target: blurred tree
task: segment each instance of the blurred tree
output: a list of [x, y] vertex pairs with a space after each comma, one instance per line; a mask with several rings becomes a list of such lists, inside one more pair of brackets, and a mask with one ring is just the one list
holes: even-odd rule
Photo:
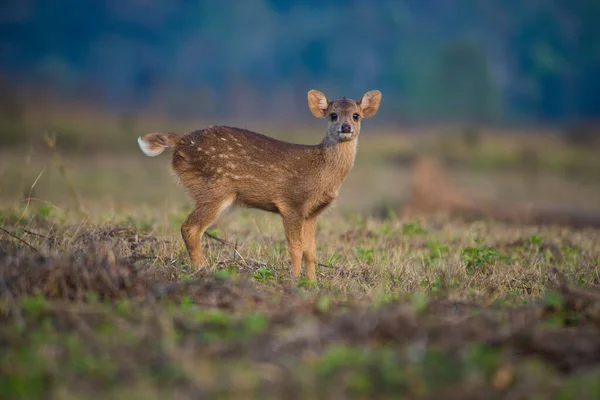
[[452, 120], [464, 120], [476, 122], [489, 122], [495, 115], [498, 103], [497, 92], [490, 71], [486, 55], [478, 45], [471, 40], [459, 39], [447, 45], [442, 51], [437, 65], [436, 88], [440, 115]]
[[[232, 113], [229, 103], [236, 95], [236, 86], [229, 81], [233, 75], [245, 92], [280, 93], [282, 87], [299, 94], [316, 85], [334, 95], [357, 95], [376, 86], [385, 92], [386, 104], [379, 119], [394, 117], [398, 109], [406, 118], [488, 120], [498, 116], [508, 120], [569, 121], [600, 116], [600, 1], [596, 0], [377, 0], [157, 0], [153, 1], [5, 0], [0, 8], [0, 71], [17, 84], [38, 85], [40, 77], [54, 81], [55, 89], [62, 93], [81, 93], [84, 86], [101, 87], [107, 102], [117, 107], [159, 104], [153, 97], [160, 97], [165, 109], [177, 108], [181, 97], [201, 93], [211, 98], [209, 115]], [[198, 114], [202, 107], [187, 107]], [[458, 38], [477, 38], [477, 42]]]

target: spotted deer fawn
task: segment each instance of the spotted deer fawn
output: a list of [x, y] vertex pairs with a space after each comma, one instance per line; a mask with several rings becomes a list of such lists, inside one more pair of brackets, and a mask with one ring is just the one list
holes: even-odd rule
[[172, 168], [195, 202], [195, 207], [181, 227], [181, 233], [192, 262], [195, 266], [203, 266], [206, 262], [201, 243], [202, 234], [216, 218], [232, 204], [278, 213], [282, 216], [294, 278], [299, 278], [301, 271], [301, 262], [304, 257], [307, 279], [316, 280], [315, 264], [316, 254], [316, 219], [336, 198], [343, 180], [353, 167], [362, 119], [374, 116], [379, 108], [381, 94], [378, 90], [369, 91], [358, 101], [347, 98], [340, 98], [330, 102], [322, 92], [311, 90], [308, 94], [308, 105], [315, 117], [329, 119], [325, 138], [318, 145], [303, 145], [284, 142], [247, 130], [225, 126], [214, 126], [180, 135], [169, 133], [151, 133], [139, 138], [138, 143], [142, 151], [148, 156], [157, 156], [167, 148], [172, 147]]

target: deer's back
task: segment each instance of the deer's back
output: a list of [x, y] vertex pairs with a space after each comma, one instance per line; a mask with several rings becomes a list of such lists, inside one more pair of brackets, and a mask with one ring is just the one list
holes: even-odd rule
[[182, 182], [198, 201], [207, 191], [214, 192], [215, 196], [233, 194], [239, 203], [269, 211], [277, 211], [276, 202], [281, 201], [302, 203], [309, 201], [309, 197], [318, 195], [315, 191], [323, 165], [321, 150], [316, 146], [299, 145], [284, 142], [253, 132], [238, 128], [217, 126], [184, 134], [173, 152], [172, 167]]

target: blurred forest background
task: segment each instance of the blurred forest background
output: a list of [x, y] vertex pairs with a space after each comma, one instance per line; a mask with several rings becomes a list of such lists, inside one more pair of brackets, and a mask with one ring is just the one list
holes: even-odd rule
[[255, 118], [306, 118], [305, 91], [315, 87], [332, 95], [360, 96], [364, 91], [377, 87], [385, 94], [385, 112], [381, 117], [391, 122], [467, 120], [489, 123], [560, 123], [592, 119], [600, 115], [600, 3], [596, 0], [223, 0], [186, 1], [178, 0], [54, 0], [5, 0], [0, 7], [0, 68], [5, 98], [9, 88], [26, 90], [35, 101], [45, 96], [70, 101], [80, 99], [118, 110], [154, 109], [180, 116]]

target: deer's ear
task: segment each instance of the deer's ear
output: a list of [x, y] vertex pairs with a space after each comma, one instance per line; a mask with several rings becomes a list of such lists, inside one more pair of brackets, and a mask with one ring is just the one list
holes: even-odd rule
[[363, 113], [363, 117], [368, 118], [374, 116], [378, 110], [380, 104], [382, 93], [378, 90], [372, 90], [363, 95], [360, 101], [358, 102], [361, 108]]
[[311, 111], [315, 117], [320, 118], [324, 117], [329, 106], [329, 101], [325, 95], [319, 91], [315, 90], [310, 90], [308, 93], [308, 104]]

